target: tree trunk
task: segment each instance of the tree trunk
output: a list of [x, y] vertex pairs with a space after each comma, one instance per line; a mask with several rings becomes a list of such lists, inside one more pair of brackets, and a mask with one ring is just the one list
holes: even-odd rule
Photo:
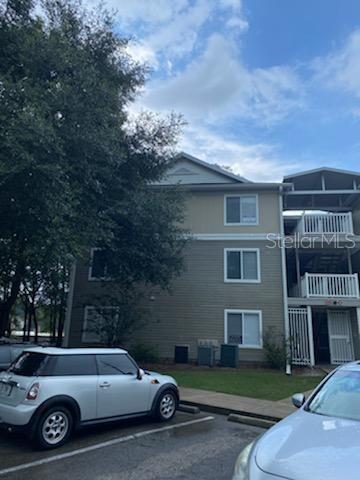
[[17, 274], [14, 278], [12, 284], [9, 295], [0, 305], [0, 337], [5, 335], [5, 333], [9, 331], [10, 321], [10, 314], [13, 307], [17, 299], [20, 290], [21, 280], [21, 275]]
[[38, 323], [36, 315], [36, 310], [34, 306], [35, 305], [32, 305], [33, 315], [34, 324], [35, 330], [35, 336], [34, 340], [36, 344], [38, 341]]
[[26, 341], [27, 326], [28, 318], [28, 306], [26, 300], [24, 303], [24, 316], [23, 333], [23, 341]]

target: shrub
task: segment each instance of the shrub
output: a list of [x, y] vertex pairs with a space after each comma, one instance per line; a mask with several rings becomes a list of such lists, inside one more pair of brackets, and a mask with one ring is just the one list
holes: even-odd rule
[[264, 336], [263, 342], [263, 346], [265, 353], [266, 359], [270, 366], [272, 368], [281, 370], [285, 368], [288, 355], [288, 350], [286, 341], [283, 336], [279, 339], [271, 330], [267, 330]]
[[137, 362], [153, 363], [157, 363], [159, 360], [159, 355], [156, 347], [147, 344], [139, 343], [131, 346], [129, 350], [131, 354]]

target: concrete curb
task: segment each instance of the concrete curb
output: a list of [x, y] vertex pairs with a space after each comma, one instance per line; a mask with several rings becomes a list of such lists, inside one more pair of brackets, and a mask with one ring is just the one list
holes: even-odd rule
[[233, 422], [244, 424], [252, 426], [255, 426], [268, 429], [272, 427], [272, 426], [276, 424], [276, 422], [262, 419], [258, 418], [250, 417], [242, 415], [234, 414], [233, 413], [229, 415], [228, 416], [227, 420]]
[[283, 418], [266, 415], [258, 414], [251, 412], [239, 410], [229, 409], [231, 408], [222, 407], [211, 405], [203, 404], [191, 401], [183, 400], [181, 402], [182, 405], [186, 405], [198, 407], [200, 410], [223, 415], [227, 415], [234, 414], [245, 417], [250, 418], [263, 420], [271, 422], [276, 423], [282, 420]]
[[185, 413], [198, 414], [200, 413], [200, 409], [196, 406], [183, 404], [184, 403], [180, 403], [178, 407], [178, 411], [185, 412]]

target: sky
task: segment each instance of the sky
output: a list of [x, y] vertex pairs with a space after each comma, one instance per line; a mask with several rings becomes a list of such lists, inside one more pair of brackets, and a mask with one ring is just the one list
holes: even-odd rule
[[302, 170], [325, 166], [360, 171], [360, 0], [107, 0], [106, 6], [117, 9], [115, 29], [120, 36], [131, 37], [130, 52], [136, 59], [147, 63], [151, 68], [151, 74], [133, 109], [157, 111], [164, 115], [172, 111], [182, 113], [187, 123], [178, 148], [208, 162], [231, 167], [234, 172], [254, 181], [279, 181], [285, 175]]

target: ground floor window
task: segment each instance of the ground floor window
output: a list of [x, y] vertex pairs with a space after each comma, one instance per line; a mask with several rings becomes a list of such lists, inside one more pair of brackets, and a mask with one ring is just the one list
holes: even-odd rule
[[236, 344], [240, 347], [249, 348], [262, 348], [262, 324], [261, 311], [247, 310], [225, 310], [224, 325], [224, 331], [225, 343], [232, 344]]

